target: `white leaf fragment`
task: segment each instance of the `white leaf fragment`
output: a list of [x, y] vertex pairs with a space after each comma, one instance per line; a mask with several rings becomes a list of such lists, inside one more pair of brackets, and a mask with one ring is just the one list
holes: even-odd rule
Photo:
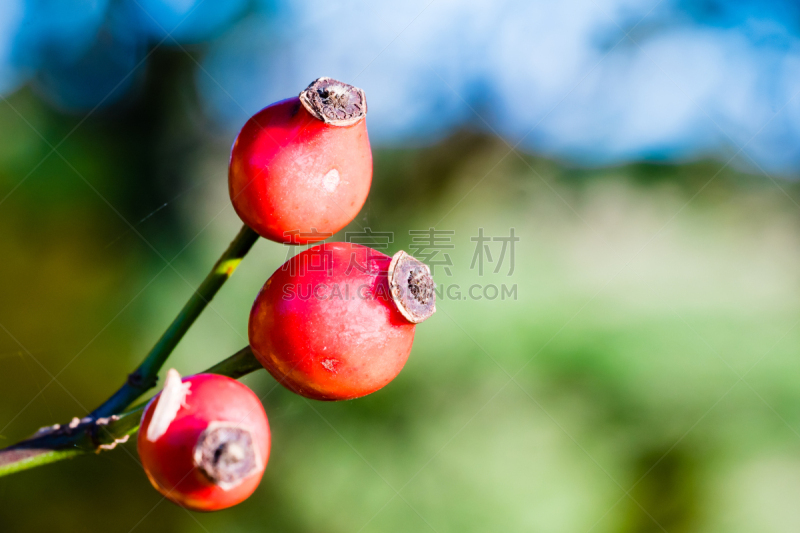
[[165, 385], [161, 393], [149, 424], [147, 431], [146, 436], [149, 441], [154, 442], [160, 438], [167, 430], [169, 426], [175, 418], [181, 407], [185, 405], [185, 398], [190, 392], [191, 383], [182, 383], [180, 374], [174, 369], [169, 369], [166, 376]]

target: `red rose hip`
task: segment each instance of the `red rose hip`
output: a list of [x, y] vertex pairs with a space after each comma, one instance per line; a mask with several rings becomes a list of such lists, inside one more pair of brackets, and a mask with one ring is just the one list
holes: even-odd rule
[[427, 266], [404, 252], [398, 252], [393, 258], [364, 246], [348, 243], [329, 243], [313, 247], [293, 257], [272, 275], [260, 292], [251, 311], [249, 326], [250, 345], [257, 358], [276, 379], [292, 391], [312, 399], [325, 400], [342, 400], [360, 397], [382, 388], [401, 371], [410, 353], [416, 325], [435, 312], [435, 286]]
[[200, 374], [181, 379], [176, 371], [170, 369], [163, 392], [153, 398], [144, 411], [137, 442], [138, 450], [145, 472], [155, 488], [174, 503], [195, 511], [212, 511], [226, 508], [241, 502], [251, 495], [258, 485], [265, 469], [270, 449], [270, 432], [266, 414], [257, 396], [248, 387], [233, 379], [215, 374]]
[[372, 174], [372, 158], [366, 127], [366, 97], [362, 90], [329, 78], [319, 78], [298, 96], [273, 104], [259, 111], [244, 125], [233, 146], [229, 166], [229, 191], [234, 208], [242, 220], [261, 236], [278, 242], [300, 244], [322, 240], [343, 228], [358, 214], [368, 195]]

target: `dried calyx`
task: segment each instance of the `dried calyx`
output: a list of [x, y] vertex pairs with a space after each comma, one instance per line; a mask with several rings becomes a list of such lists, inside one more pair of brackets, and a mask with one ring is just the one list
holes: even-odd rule
[[435, 302], [435, 285], [428, 266], [403, 251], [399, 251], [392, 258], [388, 273], [389, 282], [392, 298], [401, 314], [412, 323], [420, 323], [427, 319], [436, 311]]
[[321, 77], [310, 84], [305, 90], [300, 93], [299, 97], [306, 110], [318, 119], [335, 126], [347, 126], [357, 123], [365, 117], [367, 112], [366, 96], [363, 90], [348, 84], [326, 77]]
[[254, 444], [253, 438], [249, 430], [238, 425], [225, 422], [212, 422], [200, 436], [195, 447], [193, 458], [195, 464], [211, 482], [223, 489], [228, 490], [238, 485], [248, 477], [261, 470], [261, 458]]

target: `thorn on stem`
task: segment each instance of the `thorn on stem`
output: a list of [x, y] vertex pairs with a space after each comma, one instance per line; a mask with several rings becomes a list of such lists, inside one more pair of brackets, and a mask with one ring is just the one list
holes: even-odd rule
[[146, 382], [145, 378], [138, 369], [128, 375], [127, 380], [128, 385], [136, 389], [147, 390], [155, 386], [158, 380], [157, 376]]

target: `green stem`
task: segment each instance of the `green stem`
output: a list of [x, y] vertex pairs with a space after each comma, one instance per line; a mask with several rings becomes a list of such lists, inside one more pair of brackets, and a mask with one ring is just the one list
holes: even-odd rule
[[88, 415], [92, 418], [107, 417], [124, 409], [145, 392], [155, 386], [159, 370], [190, 327], [222, 286], [233, 273], [242, 259], [258, 239], [258, 235], [245, 224], [207, 276], [182, 309], [137, 369], [129, 375], [127, 381], [105, 402]]
[[[94, 418], [74, 419], [72, 424], [55, 427], [40, 432], [28, 439], [4, 449], [0, 450], [0, 477], [39, 466], [81, 455], [113, 448], [116, 443], [125, 441], [138, 430], [142, 413], [146, 405], [146, 401], [121, 414], [100, 419]], [[238, 378], [261, 368], [249, 346], [206, 370], [205, 373], [212, 373]]]

